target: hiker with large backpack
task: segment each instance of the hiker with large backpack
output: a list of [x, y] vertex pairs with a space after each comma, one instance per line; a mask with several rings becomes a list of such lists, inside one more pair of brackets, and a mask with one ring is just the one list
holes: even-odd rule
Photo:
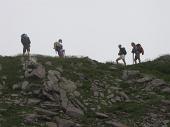
[[137, 64], [137, 59], [139, 62], [140, 63], [141, 63], [140, 54], [144, 55], [144, 50], [141, 45], [142, 44], [136, 44], [133, 42], [131, 43], [132, 49], [133, 63], [134, 65], [134, 63]]
[[65, 55], [65, 50], [63, 49], [62, 40], [60, 39], [56, 42], [54, 42], [54, 48], [56, 52], [57, 54], [58, 52], [59, 57], [64, 57]]
[[118, 45], [119, 51], [118, 55], [120, 56], [116, 59], [116, 61], [118, 65], [118, 61], [121, 60], [123, 61], [125, 66], [126, 66], [125, 56], [127, 53], [125, 48], [120, 45]]
[[30, 46], [31, 42], [27, 34], [22, 34], [21, 37], [21, 42], [23, 45], [23, 57], [27, 51], [28, 57], [30, 57]]

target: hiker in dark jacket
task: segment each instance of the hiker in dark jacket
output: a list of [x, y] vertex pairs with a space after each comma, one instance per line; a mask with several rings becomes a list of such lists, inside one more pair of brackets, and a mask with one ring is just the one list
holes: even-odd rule
[[125, 66], [126, 66], [125, 56], [127, 53], [125, 48], [120, 45], [118, 46], [119, 48], [119, 53], [118, 54], [119, 56], [116, 60], [116, 61], [118, 65], [118, 61], [121, 60], [123, 61]]
[[31, 42], [28, 36], [26, 35], [28, 34], [22, 34], [21, 37], [21, 42], [23, 45], [23, 57], [25, 54], [27, 50], [28, 56], [29, 58], [30, 56], [30, 46]]
[[141, 62], [140, 56], [141, 52], [143, 56], [144, 55], [144, 51], [141, 45], [140, 44], [136, 44], [133, 42], [131, 43], [132, 49], [133, 61], [133, 65], [134, 63], [137, 64], [137, 59], [139, 62], [140, 64]]

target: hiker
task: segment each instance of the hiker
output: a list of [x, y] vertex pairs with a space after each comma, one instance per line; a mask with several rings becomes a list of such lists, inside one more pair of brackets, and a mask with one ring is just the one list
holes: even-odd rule
[[21, 42], [23, 45], [23, 57], [25, 54], [27, 50], [28, 56], [29, 58], [30, 56], [30, 46], [31, 42], [27, 34], [22, 34], [21, 37]]
[[133, 65], [134, 63], [137, 64], [137, 59], [139, 62], [140, 63], [141, 63], [140, 54], [144, 55], [144, 51], [141, 45], [142, 44], [135, 44], [133, 41], [131, 44], [132, 48], [132, 53], [133, 61]]
[[125, 48], [120, 45], [118, 45], [119, 51], [118, 55], [120, 56], [116, 59], [116, 61], [118, 65], [118, 61], [121, 60], [123, 61], [125, 66], [126, 66], [125, 56], [127, 53]]
[[64, 57], [65, 55], [65, 50], [63, 49], [62, 40], [60, 39], [56, 42], [54, 42], [54, 48], [56, 52], [57, 54], [58, 52], [59, 57]]

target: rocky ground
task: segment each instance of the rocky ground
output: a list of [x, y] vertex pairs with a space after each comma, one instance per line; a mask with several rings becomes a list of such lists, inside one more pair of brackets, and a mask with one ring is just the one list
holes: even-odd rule
[[[170, 84], [166, 81], [152, 74], [146, 74], [138, 70], [123, 67], [112, 64], [105, 64], [99, 63], [88, 58], [68, 58], [64, 59], [54, 58], [48, 58], [40, 56], [34, 57], [29, 61], [18, 56], [15, 58], [8, 58], [7, 62], [0, 62], [0, 73], [1, 77], [0, 92], [0, 127], [77, 127], [170, 127]], [[1, 57], [1, 61], [4, 60], [5, 59]], [[11, 66], [8, 68], [5, 66]]]

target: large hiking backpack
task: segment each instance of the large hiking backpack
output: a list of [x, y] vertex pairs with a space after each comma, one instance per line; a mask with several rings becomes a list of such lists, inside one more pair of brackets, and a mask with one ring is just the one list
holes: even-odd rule
[[127, 52], [125, 48], [122, 48], [122, 52], [125, 56], [127, 53]]
[[57, 42], [55, 42], [54, 45], [55, 50], [59, 51], [60, 49], [61, 51], [62, 47], [61, 43]]
[[142, 44], [137, 44], [136, 47], [137, 47], [137, 51], [138, 51], [143, 54], [144, 54], [144, 50], [141, 45]]
[[23, 34], [21, 37], [21, 41], [24, 46], [25, 47], [29, 47], [31, 42], [29, 38], [26, 34]]

